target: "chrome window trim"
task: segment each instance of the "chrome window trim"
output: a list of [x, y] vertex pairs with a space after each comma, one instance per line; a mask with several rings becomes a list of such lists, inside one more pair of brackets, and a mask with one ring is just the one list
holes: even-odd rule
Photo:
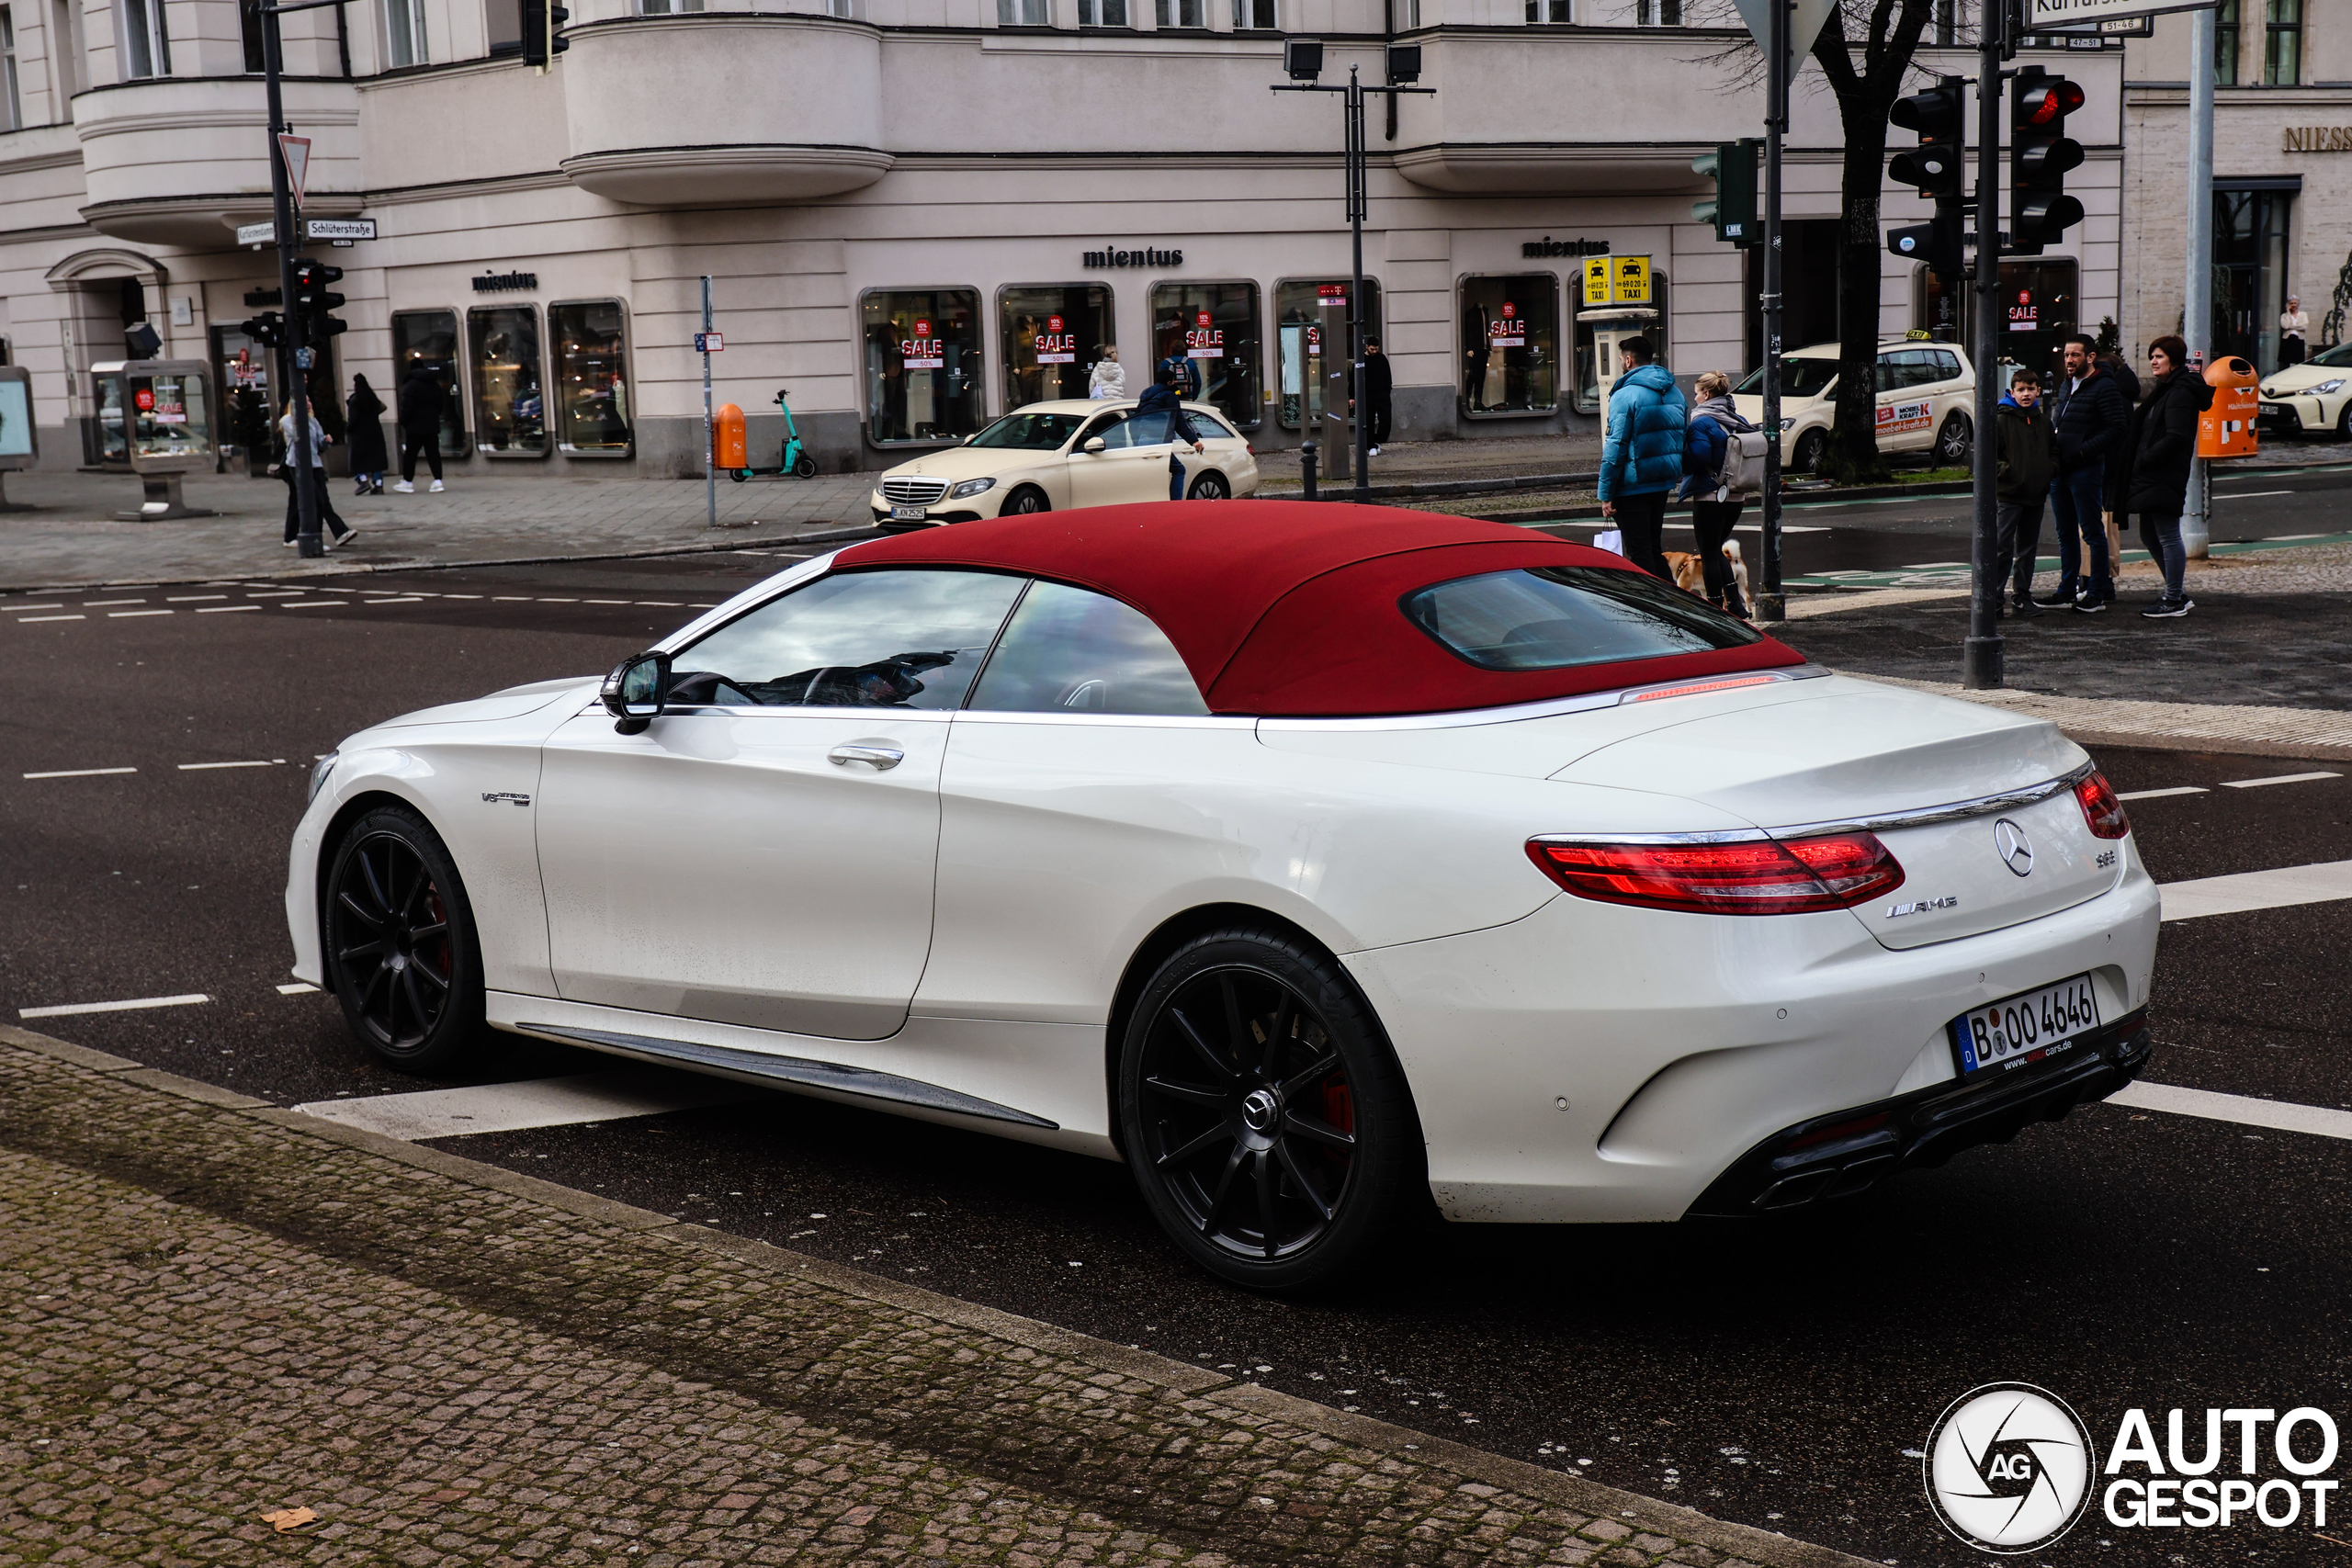
[[1935, 825], [2035, 805], [2069, 790], [2096, 769], [2094, 763], [2086, 761], [2064, 775], [2030, 786], [1939, 806], [1911, 810], [1775, 827], [1768, 830], [1776, 838], [1847, 831], [1881, 831]]
[[1243, 730], [1253, 730], [1260, 721], [1248, 716], [1204, 715], [1115, 714], [1097, 712], [979, 710], [967, 708], [956, 711], [954, 717], [959, 723], [995, 724], [1033, 724]]
[[665, 708], [661, 716], [718, 716], [749, 718], [769, 716], [816, 717], [842, 717], [853, 715], [888, 716], [893, 721], [907, 719], [944, 722], [955, 716], [956, 710], [883, 706], [775, 705], [704, 705]]
[[1277, 732], [1351, 732], [1473, 728], [1614, 707], [1640, 698], [1643, 694], [1695, 684], [1713, 680], [1739, 680], [1762, 675], [1776, 682], [1828, 677], [1834, 671], [1808, 664], [1657, 682], [1572, 696], [1496, 707], [1413, 715], [1318, 718], [1262, 718], [1257, 721], [1262, 730]]
[[1577, 845], [1592, 844], [1659, 846], [1664, 847], [1767, 841], [1774, 836], [1762, 829], [1747, 829], [1690, 832], [1645, 832], [1620, 831], [1549, 833], [1531, 835], [1530, 843]]

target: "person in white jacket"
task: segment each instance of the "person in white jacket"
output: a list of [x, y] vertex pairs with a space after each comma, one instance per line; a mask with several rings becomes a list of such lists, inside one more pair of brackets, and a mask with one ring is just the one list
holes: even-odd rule
[[1090, 381], [1090, 398], [1096, 400], [1115, 400], [1126, 397], [1124, 366], [1118, 361], [1116, 345], [1105, 344], [1100, 347], [1098, 359], [1091, 367]]

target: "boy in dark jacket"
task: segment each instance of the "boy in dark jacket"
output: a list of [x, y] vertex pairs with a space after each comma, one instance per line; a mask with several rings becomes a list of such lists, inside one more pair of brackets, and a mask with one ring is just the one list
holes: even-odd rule
[[1996, 580], [2011, 579], [2010, 604], [2018, 615], [2036, 615], [2042, 612], [2030, 597], [2043, 508], [2058, 467], [2058, 448], [2047, 412], [2040, 405], [2041, 383], [2038, 372], [2024, 367], [2014, 374], [2009, 390], [1996, 409], [1997, 439]]

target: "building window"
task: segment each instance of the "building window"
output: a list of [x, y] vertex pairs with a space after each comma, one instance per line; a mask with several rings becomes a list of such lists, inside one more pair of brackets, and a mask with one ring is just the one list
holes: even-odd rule
[[877, 446], [911, 442], [945, 443], [976, 433], [984, 421], [982, 331], [978, 291], [968, 289], [870, 291], [862, 301], [868, 439]]
[[705, 0], [642, 0], [642, 15], [652, 16], [699, 13], [705, 10]]
[[387, 39], [387, 66], [392, 70], [428, 64], [422, 0], [384, 0], [383, 10]]
[[522, 11], [520, 0], [486, 0], [485, 15], [491, 55], [497, 56], [519, 53], [522, 49]]
[[1682, 0], [1637, 0], [1636, 25], [1643, 27], [1682, 27]]
[[2294, 191], [2271, 188], [2221, 188], [2213, 191], [2214, 284], [2210, 337], [2212, 358], [2234, 355], [2263, 367], [2278, 366], [2278, 320], [2290, 289], [2289, 275], [2290, 218]]
[[1002, 27], [1030, 27], [1044, 28], [1052, 26], [1050, 0], [997, 0], [998, 23]]
[[[1349, 280], [1290, 280], [1276, 284], [1276, 322], [1280, 383], [1276, 414], [1283, 428], [1298, 429], [1303, 417], [1311, 423], [1320, 418], [1326, 408], [1345, 409], [1353, 368], [1350, 355]], [[1364, 332], [1375, 339], [1380, 333], [1381, 294], [1378, 280], [1366, 278]]]
[[238, 0], [243, 69], [249, 74], [262, 74], [266, 70], [266, 53], [263, 34], [265, 20], [261, 7], [264, 0]]
[[2302, 0], [2266, 0], [2266, 30], [2263, 85], [2300, 85], [2301, 40]]
[[2215, 8], [2214, 79], [2218, 85], [2234, 85], [2238, 78], [2241, 0], [2221, 0]]
[[162, 0], [122, 0], [120, 14], [122, 54], [119, 65], [124, 80], [148, 78], [170, 74], [170, 62]]
[[1554, 274], [1540, 274], [1465, 278], [1461, 288], [1462, 395], [1466, 414], [1473, 416], [1552, 412], [1558, 407], [1558, 282]]
[[[469, 451], [464, 417], [464, 397], [458, 365], [458, 319], [455, 312], [445, 310], [395, 312], [390, 319], [396, 381], [403, 386], [412, 376], [428, 376], [440, 389], [439, 446], [445, 457], [465, 457]], [[388, 393], [397, 407], [398, 396]]]
[[1962, 42], [1959, 0], [1935, 0], [1929, 35], [1934, 44], [1939, 47], [1954, 47]]
[[1526, 21], [1532, 25], [1568, 25], [1572, 20], [1571, 0], [1526, 0]]
[[563, 452], [626, 456], [632, 450], [633, 407], [628, 382], [624, 307], [616, 299], [550, 305], [549, 328], [554, 344], [559, 446]]
[[12, 130], [23, 128], [17, 42], [11, 6], [0, 4], [0, 76], [5, 78], [5, 125], [0, 125], [0, 130]]
[[1233, 0], [1233, 26], [1236, 30], [1275, 30], [1279, 28], [1278, 0]]
[[1205, 0], [1155, 0], [1157, 27], [1161, 29], [1206, 29]]
[[1128, 0], [1078, 0], [1079, 22], [1081, 27], [1125, 28], [1131, 26]]
[[1129, 385], [1137, 388], [1157, 373], [1154, 367], [1173, 363], [1183, 374], [1178, 389], [1189, 398], [1210, 404], [1238, 426], [1254, 429], [1261, 421], [1258, 326], [1259, 289], [1253, 282], [1155, 285], [1150, 295], [1153, 367], [1129, 366]]
[[542, 378], [538, 319], [536, 306], [521, 304], [470, 308], [468, 313], [469, 343], [474, 382], [476, 427], [481, 449], [491, 456], [545, 456], [548, 446]]
[[[1000, 291], [999, 307], [1008, 411], [1043, 400], [1089, 398], [1092, 367], [1115, 346], [1112, 290], [1101, 285], [1072, 284], [1058, 286], [1012, 287]], [[1139, 396], [1145, 384], [1138, 375], [1125, 378], [1125, 396]]]

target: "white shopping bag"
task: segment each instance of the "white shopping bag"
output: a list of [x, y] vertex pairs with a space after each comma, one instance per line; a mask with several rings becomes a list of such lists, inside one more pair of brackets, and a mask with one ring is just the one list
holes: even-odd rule
[[1613, 553], [1623, 554], [1622, 531], [1614, 528], [1601, 530], [1596, 534], [1593, 542], [1594, 547]]

